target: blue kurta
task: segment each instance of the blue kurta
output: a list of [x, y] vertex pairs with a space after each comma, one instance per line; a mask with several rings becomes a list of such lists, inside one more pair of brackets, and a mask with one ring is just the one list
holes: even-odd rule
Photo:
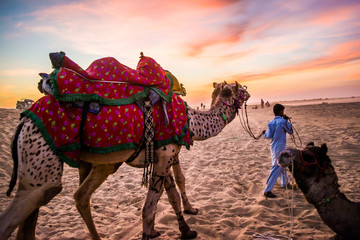
[[281, 117], [280, 116], [276, 116], [273, 120], [268, 123], [268, 129], [265, 133], [264, 137], [267, 138], [271, 138], [271, 144], [270, 146], [273, 166], [275, 162], [276, 164], [277, 159], [282, 151], [286, 148], [286, 132], [290, 134], [293, 134], [293, 130], [290, 123]]
[[282, 187], [286, 186], [288, 182], [288, 178], [284, 171], [282, 167], [277, 164], [277, 160], [280, 154], [286, 147], [286, 133], [293, 134], [293, 130], [290, 123], [281, 117], [276, 115], [273, 120], [268, 123], [268, 128], [264, 136], [266, 138], [271, 139], [271, 144], [270, 146], [272, 162], [272, 167], [270, 171], [270, 175], [267, 181], [267, 184], [264, 192], [268, 192], [272, 190], [276, 182], [278, 177], [280, 177]]

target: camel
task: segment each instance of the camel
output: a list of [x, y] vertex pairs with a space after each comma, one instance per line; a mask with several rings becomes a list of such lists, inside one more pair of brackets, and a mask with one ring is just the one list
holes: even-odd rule
[[299, 187], [303, 193], [306, 200], [316, 208], [324, 223], [330, 227], [336, 234], [336, 239], [359, 239], [360, 233], [359, 222], [360, 224], [360, 203], [350, 201], [339, 189], [338, 179], [335, 170], [327, 153], [328, 149], [326, 143], [320, 146], [314, 146], [314, 143], [310, 143], [304, 150], [300, 150], [288, 148], [281, 153], [278, 162], [282, 167], [288, 167], [292, 173]]
[[[51, 149], [45, 140], [40, 131], [29, 118], [24, 117], [18, 126], [15, 133], [11, 148], [14, 161], [14, 172], [12, 180], [12, 185], [16, 179], [16, 165], [18, 165], [19, 184], [17, 192], [13, 200], [0, 216], [0, 240], [8, 239], [12, 232], [18, 227], [17, 239], [34, 239], [37, 219], [40, 207], [45, 205], [59, 193], [62, 189], [61, 179], [63, 170], [63, 163]], [[143, 224], [143, 230], [142, 239], [148, 239], [156, 237], [160, 234], [154, 230], [154, 222], [157, 203], [164, 188], [176, 214], [182, 239], [191, 239], [197, 237], [197, 232], [190, 229], [185, 220], [181, 211], [181, 202], [170, 168], [178, 159], [178, 155], [182, 145], [171, 143], [155, 150], [156, 159], [150, 181], [148, 192], [142, 212]], [[115, 173], [122, 163], [127, 161], [135, 150], [130, 149], [104, 154], [98, 154], [82, 151], [79, 172], [80, 185], [74, 195], [76, 206], [88, 228], [92, 239], [100, 239], [91, 215], [90, 204], [90, 198], [92, 194], [106, 179], [109, 175]], [[193, 140], [204, 140], [220, 133], [227, 123], [234, 119], [240, 107], [251, 96], [239, 84], [235, 83], [222, 86], [221, 92], [214, 106], [209, 111], [197, 111], [189, 109], [190, 128], [194, 134]], [[133, 162], [127, 164], [136, 167], [144, 167], [144, 150]], [[175, 175], [177, 170], [181, 170], [179, 164], [173, 166]], [[7, 193], [10, 194], [11, 188]]]

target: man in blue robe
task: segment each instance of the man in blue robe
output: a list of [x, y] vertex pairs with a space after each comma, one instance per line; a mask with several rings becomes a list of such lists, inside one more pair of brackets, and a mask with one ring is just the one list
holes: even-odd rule
[[266, 187], [264, 191], [264, 196], [268, 198], [276, 198], [276, 195], [272, 193], [272, 190], [279, 176], [280, 177], [281, 185], [284, 188], [288, 186], [288, 177], [283, 168], [277, 164], [277, 160], [280, 154], [286, 147], [286, 133], [293, 134], [293, 130], [291, 124], [286, 120], [290, 119], [284, 114], [285, 107], [280, 104], [274, 104], [273, 111], [275, 116], [273, 120], [268, 123], [268, 128], [265, 133], [264, 138], [271, 139], [270, 150], [271, 150], [272, 166], [270, 171], [270, 175], [268, 178]]

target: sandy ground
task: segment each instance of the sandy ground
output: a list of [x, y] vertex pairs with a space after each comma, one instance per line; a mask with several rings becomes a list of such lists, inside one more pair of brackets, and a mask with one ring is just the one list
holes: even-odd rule
[[[269, 140], [252, 140], [241, 127], [238, 117], [216, 137], [200, 142], [195, 142], [190, 151], [183, 149], [180, 155], [182, 168], [186, 177], [187, 192], [190, 200], [199, 211], [198, 216], [185, 215], [185, 219], [192, 229], [198, 232], [198, 239], [257, 239], [252, 235], [269, 233], [289, 236], [290, 222], [287, 196], [292, 192], [282, 190], [278, 183], [273, 191], [279, 198], [267, 201], [262, 195], [271, 165], [269, 146]], [[285, 113], [291, 116], [304, 144], [312, 140], [317, 144], [327, 143], [330, 157], [337, 172], [342, 191], [352, 200], [360, 202], [360, 102], [293, 106], [286, 106]], [[93, 218], [102, 239], [140, 239], [142, 230], [141, 212], [147, 190], [141, 186], [142, 170], [124, 165], [115, 173], [93, 194], [91, 201]], [[36, 239], [55, 239], [70, 240], [91, 239], [88, 231], [75, 206], [73, 196], [78, 184], [77, 169], [65, 166], [63, 177], [63, 191], [47, 205], [41, 208], [36, 231]], [[334, 234], [322, 221], [313, 206], [306, 202], [301, 192], [297, 190], [294, 195], [293, 239], [328, 239]], [[4, 210], [12, 199], [5, 196], [12, 170], [10, 147], [11, 137], [18, 121], [19, 110], [0, 109], [0, 213]], [[176, 239], [180, 236], [175, 215], [165, 195], [159, 200], [155, 228], [161, 232], [159, 239]], [[256, 134], [265, 129], [268, 121], [273, 118], [272, 109], [249, 109], [249, 123]], [[289, 137], [288, 146], [295, 147]], [[15, 233], [9, 238], [15, 240]]]

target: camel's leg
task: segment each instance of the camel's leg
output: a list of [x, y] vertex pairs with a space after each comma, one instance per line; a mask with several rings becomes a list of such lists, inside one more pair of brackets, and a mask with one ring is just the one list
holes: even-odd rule
[[142, 215], [143, 221], [143, 235], [142, 239], [147, 239], [145, 240], [152, 238], [152, 234], [155, 232], [154, 227], [155, 214], [157, 206], [157, 204], [162, 192], [164, 179], [164, 176], [160, 176], [155, 174], [155, 171], [151, 179], [149, 188], [148, 192], [143, 209]]
[[173, 165], [172, 166], [176, 183], [180, 191], [182, 201], [184, 209], [184, 213], [195, 215], [198, 213], [198, 209], [192, 207], [192, 206], [186, 194], [185, 187], [185, 178], [182, 172], [179, 160], [178, 154], [176, 155], [175, 156], [175, 160]]
[[76, 202], [76, 206], [87, 226], [93, 239], [100, 239], [93, 221], [92, 218], [90, 206], [90, 198], [92, 194], [106, 179], [109, 175], [114, 173], [122, 163], [117, 164], [111, 164], [97, 165], [93, 165], [90, 172], [87, 176], [83, 181], [74, 195], [74, 198]]
[[[31, 224], [25, 228], [27, 229], [19, 227], [19, 231], [18, 236], [21, 240], [21, 236], [27, 239], [34, 239], [30, 236], [28, 237], [25, 232], [20, 232], [26, 229], [26, 232], [34, 232], [36, 223], [36, 210], [41, 206], [46, 204], [56, 195], [63, 189], [59, 186], [44, 186], [33, 189], [25, 189], [19, 183], [19, 189], [16, 194], [15, 197], [9, 206], [0, 216], [0, 240], [7, 239], [9, 238], [11, 234], [19, 224]], [[35, 215], [29, 216], [34, 213]]]
[[[174, 144], [170, 144], [156, 150], [157, 160], [154, 165], [153, 173], [151, 179], [147, 197], [144, 205], [143, 212], [143, 239], [149, 239], [151, 235], [151, 231], [154, 226], [154, 222], [157, 205], [159, 199], [162, 191], [165, 178], [171, 174], [170, 169], [172, 164], [174, 160], [174, 156], [178, 153], [180, 149], [178, 145]], [[188, 227], [182, 217], [181, 210], [181, 206], [180, 197], [177, 192], [175, 187], [174, 189], [176, 191], [170, 190], [168, 194], [171, 203], [175, 202], [174, 208], [176, 212], [180, 211], [179, 226], [183, 236], [187, 236], [187, 232], [191, 232], [190, 229], [186, 229], [185, 225]]]
[[92, 164], [90, 163], [81, 161], [80, 163], [79, 172], [79, 185], [83, 184], [82, 183], [86, 178], [89, 174], [91, 170], [92, 166]]
[[39, 212], [39, 208], [36, 208], [19, 226], [18, 232], [16, 238], [18, 240], [24, 240], [35, 239], [35, 229], [38, 217]]
[[27, 239], [33, 239], [35, 234], [35, 229], [39, 207], [45, 205], [62, 190], [61, 178], [63, 169], [63, 164], [51, 149], [36, 126], [29, 120], [24, 119], [24, 124], [14, 137], [12, 148], [12, 154], [14, 159], [14, 163], [18, 163], [18, 173], [19, 183], [17, 192], [14, 198], [8, 207], [0, 216], [0, 239], [7, 239], [19, 224], [18, 239], [26, 238]]
[[195, 231], [191, 231], [189, 227], [185, 221], [181, 211], [181, 202], [180, 197], [176, 189], [174, 180], [171, 174], [167, 175], [164, 182], [164, 186], [166, 190], [170, 204], [171, 204], [176, 214], [179, 225], [179, 229], [181, 232], [181, 239], [192, 239], [196, 237], [197, 236], [197, 232]]
[[[151, 240], [153, 238], [155, 238], [161, 235], [159, 231], [155, 230], [155, 225], [154, 227], [155, 220], [155, 216], [154, 219], [151, 229], [152, 227], [150, 236]], [[160, 191], [159, 199], [160, 199], [164, 191], [164, 187], [163, 185]]]

